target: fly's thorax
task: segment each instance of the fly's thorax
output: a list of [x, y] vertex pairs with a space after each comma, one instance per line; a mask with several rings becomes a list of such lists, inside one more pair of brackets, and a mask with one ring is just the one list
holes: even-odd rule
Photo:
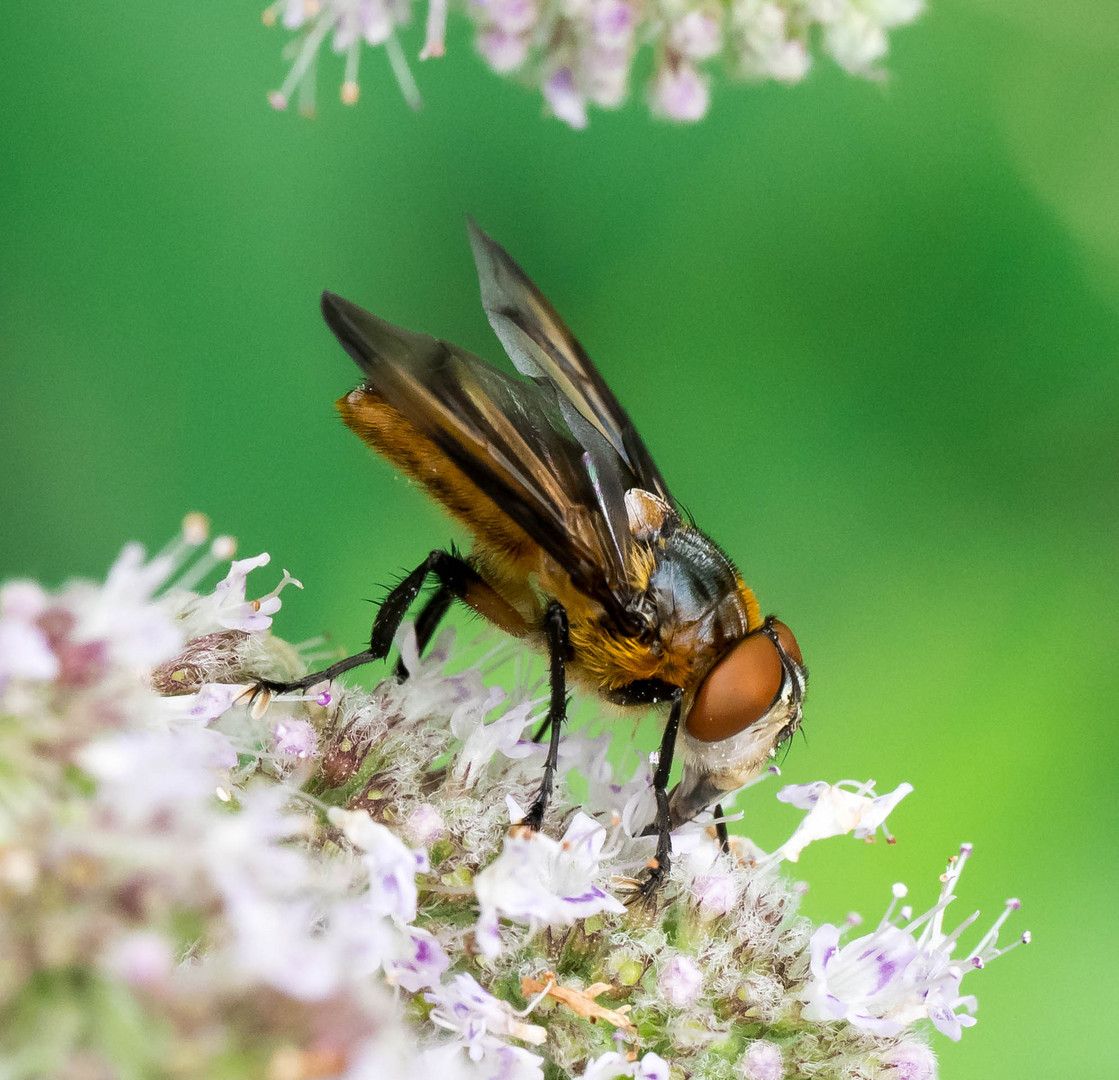
[[660, 641], [667, 648], [688, 647], [694, 651], [703, 670], [750, 630], [749, 616], [739, 573], [724, 552], [698, 529], [682, 525], [658, 537], [653, 546], [654, 563], [643, 600], [652, 609]]
[[685, 763], [683, 779], [671, 797], [673, 823], [683, 823], [725, 795], [743, 786], [765, 769], [780, 747], [799, 727], [808, 674], [795, 638], [786, 625], [770, 616], [757, 631], [742, 638], [720, 657], [687, 703], [683, 738]]

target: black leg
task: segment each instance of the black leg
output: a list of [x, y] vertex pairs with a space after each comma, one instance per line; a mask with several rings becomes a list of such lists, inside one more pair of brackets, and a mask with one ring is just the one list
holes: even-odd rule
[[[421, 609], [415, 623], [416, 642], [418, 655], [422, 656], [426, 648], [455, 597], [453, 592], [448, 586], [442, 585], [430, 596]], [[403, 682], [409, 674], [402, 661], [398, 659], [394, 672], [395, 677]]]
[[650, 861], [648, 874], [633, 898], [649, 899], [664, 882], [671, 867], [671, 820], [667, 787], [673, 759], [680, 719], [683, 691], [676, 688], [673, 694], [670, 714], [662, 737], [657, 766], [652, 780], [657, 809], [654, 828], [659, 838], [654, 858]]
[[550, 700], [548, 716], [544, 723], [550, 730], [549, 749], [540, 788], [528, 812], [519, 824], [535, 829], [540, 829], [553, 789], [555, 772], [557, 768], [562, 725], [566, 711], [566, 664], [570, 651], [567, 616], [564, 607], [554, 599], [549, 604], [544, 617], [544, 626], [548, 644], [550, 663]]
[[717, 819], [716, 824], [716, 833], [719, 843], [721, 851], [724, 855], [730, 855], [730, 850], [729, 835], [726, 823], [723, 819], [724, 813], [721, 804], [716, 804], [714, 808], [714, 814]]
[[435, 574], [442, 586], [440, 592], [446, 590], [510, 633], [523, 634], [527, 628], [522, 617], [465, 561], [445, 551], [437, 550], [431, 552], [426, 559], [391, 591], [379, 609], [372, 628], [369, 647], [322, 670], [289, 682], [258, 680], [250, 694], [253, 699], [266, 691], [272, 693], [289, 693], [303, 690], [325, 681], [330, 681], [347, 671], [370, 662], [383, 659], [388, 653], [398, 628], [429, 574]]

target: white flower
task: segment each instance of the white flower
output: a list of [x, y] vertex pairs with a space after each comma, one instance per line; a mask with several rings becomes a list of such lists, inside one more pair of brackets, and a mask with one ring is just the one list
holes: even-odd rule
[[503, 1038], [512, 1037], [534, 1045], [544, 1044], [547, 1032], [541, 1026], [525, 1023], [508, 1003], [493, 996], [467, 974], [461, 974], [423, 996], [434, 1006], [429, 1017], [437, 1025], [458, 1034], [473, 1060], [480, 1061], [486, 1049], [499, 1045]]
[[[558, 842], [542, 833], [522, 829], [505, 838], [502, 854], [475, 878], [475, 891], [481, 908], [477, 936], [484, 953], [492, 956], [498, 951], [497, 924], [499, 915], [527, 925], [566, 925], [600, 912], [624, 912], [624, 905], [597, 885], [606, 830], [580, 811], [573, 818], [562, 840]], [[519, 807], [512, 810], [515, 821]]]
[[285, 570], [280, 581], [273, 590], [256, 600], [246, 600], [247, 578], [252, 570], [265, 566], [270, 562], [270, 555], [266, 552], [254, 557], [233, 561], [225, 578], [215, 586], [210, 596], [197, 598], [188, 608], [188, 620], [191, 632], [195, 634], [205, 633], [216, 628], [240, 630], [250, 632], [270, 628], [272, 621], [271, 616], [280, 610], [282, 603], [279, 593], [289, 584], [301, 589], [303, 585]]
[[507, 695], [501, 690], [493, 687], [487, 696], [466, 702], [458, 707], [451, 716], [450, 725], [452, 733], [463, 742], [463, 747], [455, 759], [454, 776], [469, 789], [474, 787], [495, 754], [499, 752], [506, 758], [519, 759], [535, 753], [544, 753], [543, 748], [530, 741], [521, 741], [521, 734], [531, 721], [532, 702], [523, 702], [487, 724], [485, 717], [503, 701]]
[[449, 627], [440, 633], [421, 658], [418, 653], [414, 624], [404, 624], [396, 636], [394, 643], [400, 654], [400, 659], [408, 673], [407, 681], [393, 690], [403, 712], [419, 717], [434, 715], [446, 715], [460, 705], [488, 696], [480, 673], [475, 666], [453, 675], [447, 675], [443, 672], [455, 640], [455, 630]]
[[386, 827], [374, 821], [366, 811], [329, 810], [330, 821], [338, 826], [352, 843], [363, 851], [362, 861], [369, 872], [370, 888], [369, 899], [375, 914], [390, 916], [399, 923], [410, 923], [415, 919], [418, 894], [415, 878], [416, 873], [428, 869], [427, 853], [410, 849]]
[[28, 581], [12, 581], [0, 587], [0, 688], [10, 677], [39, 681], [53, 680], [58, 674], [60, 667], [59, 660], [51, 649], [47, 636], [36, 621], [46, 608], [47, 600], [45, 592], [35, 583]]
[[138, 825], [160, 818], [176, 821], [196, 816], [203, 802], [208, 802], [227, 771], [237, 764], [236, 752], [222, 733], [203, 727], [186, 727], [169, 731], [129, 731], [103, 737], [91, 742], [75, 754], [76, 763], [98, 781], [97, 800], [122, 821]]
[[862, 784], [847, 779], [831, 785], [823, 781], [807, 784], [786, 786], [776, 795], [779, 800], [809, 811], [793, 834], [771, 857], [796, 862], [804, 848], [813, 841], [853, 832], [858, 839], [870, 839], [880, 827], [890, 842], [892, 838], [885, 828], [885, 818], [903, 798], [914, 790], [910, 783], [902, 783], [892, 792], [882, 796], [876, 796], [872, 780]]
[[669, 1070], [667, 1062], [654, 1052], [646, 1053], [640, 1060], [630, 1061], [622, 1054], [616, 1051], [608, 1051], [589, 1063], [579, 1080], [613, 1080], [620, 1077], [642, 1080], [668, 1080]]
[[784, 82], [793, 83], [802, 80], [810, 65], [807, 47], [800, 37], [789, 37], [788, 15], [785, 9], [771, 0], [735, 0], [732, 10], [732, 25], [738, 51], [739, 69], [744, 76], [752, 78], [773, 78]]
[[230, 709], [245, 692], [246, 687], [234, 684], [211, 683], [203, 685], [195, 694], [179, 695], [159, 699], [164, 713], [172, 725], [176, 722], [182, 722], [205, 725], [221, 716]]
[[690, 10], [670, 27], [670, 37], [673, 47], [684, 56], [695, 61], [705, 60], [717, 54], [722, 46], [722, 9], [716, 5], [703, 8]]
[[126, 545], [110, 569], [104, 585], [99, 587], [81, 581], [67, 588], [59, 599], [61, 605], [75, 620], [69, 636], [77, 644], [97, 643], [106, 649], [109, 662], [128, 667], [150, 667], [175, 655], [182, 645], [182, 631], [169, 614], [152, 601], [177, 566], [176, 554], [164, 554], [145, 562], [145, 549], [136, 543]]
[[946, 935], [943, 930], [944, 911], [955, 898], [952, 892], [972, 851], [966, 844], [942, 877], [942, 887], [937, 903], [918, 918], [909, 918], [909, 908], [901, 909], [902, 922], [893, 920], [896, 903], [907, 894], [904, 885], [894, 885], [894, 898], [876, 931], [841, 945], [843, 931], [829, 923], [818, 928], [811, 938], [811, 976], [802, 994], [808, 1019], [842, 1019], [879, 1035], [896, 1035], [912, 1022], [928, 1017], [936, 1028], [953, 1040], [959, 1040], [962, 1027], [974, 1025], [975, 998], [958, 993], [964, 975], [1030, 938], [1028, 933], [1006, 949], [997, 949], [998, 932], [1010, 912], [1018, 908], [1018, 900], [1007, 900], [1006, 908], [978, 944], [962, 962], [950, 960], [959, 935], [979, 916], [977, 911]]

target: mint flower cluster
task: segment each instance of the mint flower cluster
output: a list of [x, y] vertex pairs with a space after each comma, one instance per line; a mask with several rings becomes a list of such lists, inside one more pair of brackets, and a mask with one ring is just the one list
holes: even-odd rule
[[[614, 110], [631, 94], [634, 72], [652, 68], [643, 91], [653, 112], [672, 121], [695, 122], [709, 111], [712, 70], [719, 68], [733, 78], [798, 83], [809, 72], [813, 51], [823, 51], [849, 73], [873, 79], [882, 76], [878, 64], [888, 51], [888, 30], [912, 22], [923, 10], [923, 0], [466, 0], [462, 10], [474, 25], [475, 47], [490, 69], [540, 89], [549, 112], [575, 129], [587, 126], [589, 106]], [[420, 93], [398, 33], [413, 21], [413, 0], [278, 0], [264, 11], [264, 22], [296, 33], [288, 48], [291, 65], [281, 88], [268, 96], [273, 107], [283, 110], [297, 93], [302, 112], [313, 112], [317, 56], [326, 49], [343, 57], [342, 102], [353, 105], [359, 98], [359, 67], [365, 47], [382, 47], [408, 102], [418, 107]], [[428, 0], [420, 60], [444, 56], [447, 0]], [[647, 51], [651, 64], [636, 59]]]
[[[859, 934], [857, 917], [816, 927], [796, 913], [799, 888], [781, 872], [809, 843], [847, 834], [870, 840], [910, 786], [880, 796], [869, 781], [785, 786], [777, 798], [804, 813], [787, 841], [770, 854], [739, 836], [723, 854], [709, 822], [690, 823], [673, 835], [673, 870], [665, 886], [647, 901], [635, 892], [656, 841], [641, 835], [653, 812], [650, 761], [625, 775], [608, 733], [567, 732], [556, 794], [542, 833], [515, 827], [539, 782], [544, 749], [530, 739], [547, 706], [531, 682], [510, 691], [487, 685], [482, 672], [521, 648], [499, 643], [482, 661], [457, 669], [450, 631], [421, 658], [409, 627], [398, 641], [408, 679], [387, 678], [373, 693], [332, 684], [303, 697], [246, 700], [255, 677], [292, 678], [316, 660], [315, 643], [293, 648], [270, 632], [291, 575], [272, 575], [262, 596], [247, 581], [268, 567], [268, 556], [237, 560], [229, 537], [208, 542], [205, 519], [191, 514], [178, 540], [153, 558], [128, 545], [101, 585], [76, 581], [54, 592], [24, 580], [0, 588], [0, 1039], [8, 1076], [139, 1076], [367, 1080], [457, 1080], [870, 1078], [932, 1080], [937, 1070], [928, 1029], [956, 1038], [976, 1020], [970, 974], [1000, 954], [999, 937], [1014, 900], [970, 949], [959, 944], [978, 914], [948, 930], [945, 919], [971, 848], [952, 859], [932, 906], [915, 916], [900, 885], [875, 930]], [[201, 584], [221, 563], [226, 573], [208, 592]]]

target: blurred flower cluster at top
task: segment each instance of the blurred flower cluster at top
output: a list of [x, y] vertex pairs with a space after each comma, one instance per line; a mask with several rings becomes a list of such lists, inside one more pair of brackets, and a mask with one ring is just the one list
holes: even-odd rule
[[632, 902], [656, 840], [642, 835], [653, 811], [650, 762], [621, 775], [609, 736], [570, 731], [563, 742], [559, 787], [542, 833], [512, 827], [539, 783], [543, 749], [528, 736], [546, 707], [529, 684], [509, 693], [484, 683], [494, 655], [456, 671], [449, 631], [422, 658], [407, 627], [398, 639], [407, 679], [388, 678], [374, 692], [322, 685], [304, 697], [244, 700], [256, 676], [289, 679], [315, 660], [313, 644], [294, 649], [270, 632], [286, 586], [300, 586], [286, 571], [256, 599], [247, 579], [270, 563], [267, 555], [237, 560], [229, 537], [208, 542], [206, 520], [192, 514], [179, 539], [153, 558], [129, 544], [100, 585], [78, 581], [52, 591], [25, 580], [0, 587], [0, 1052], [5, 1077], [132, 1077], [406, 1080], [437, 1070], [441, 1080], [671, 1078], [933, 1080], [937, 1061], [927, 1042], [928, 1023], [953, 1040], [974, 1021], [975, 999], [960, 990], [964, 977], [1001, 953], [997, 938], [1014, 900], [972, 948], [954, 953], [978, 913], [947, 930], [943, 922], [971, 847], [950, 862], [936, 901], [920, 915], [899, 904], [902, 885], [874, 931], [851, 938], [859, 919], [814, 927], [796, 911], [799, 888], [781, 873], [808, 843], [846, 834], [871, 840], [910, 786], [879, 795], [869, 781], [787, 785], [777, 798], [806, 813], [785, 844], [768, 854], [740, 836], [723, 852], [708, 821], [688, 824], [674, 833], [672, 874], [653, 898]]
[[[822, 51], [853, 75], [881, 78], [880, 62], [888, 50], [887, 31], [915, 20], [925, 0], [464, 0], [464, 12], [474, 25], [476, 49], [492, 70], [540, 89], [550, 113], [575, 129], [587, 126], [589, 105], [614, 110], [634, 91], [635, 71], [642, 71], [648, 103], [655, 114], [674, 121], [695, 122], [708, 113], [713, 69], [737, 79], [798, 83], [808, 74], [814, 51]], [[413, 0], [278, 0], [264, 11], [264, 22], [297, 32], [286, 53], [292, 64], [281, 88], [268, 96], [274, 108], [285, 109], [296, 93], [302, 112], [313, 113], [317, 57], [324, 47], [345, 57], [341, 101], [353, 105], [359, 98], [359, 67], [364, 46], [382, 47], [408, 102], [417, 107], [421, 96], [397, 32], [413, 21]], [[428, 0], [420, 60], [444, 55], [448, 0]], [[648, 53], [650, 66], [638, 58]]]

